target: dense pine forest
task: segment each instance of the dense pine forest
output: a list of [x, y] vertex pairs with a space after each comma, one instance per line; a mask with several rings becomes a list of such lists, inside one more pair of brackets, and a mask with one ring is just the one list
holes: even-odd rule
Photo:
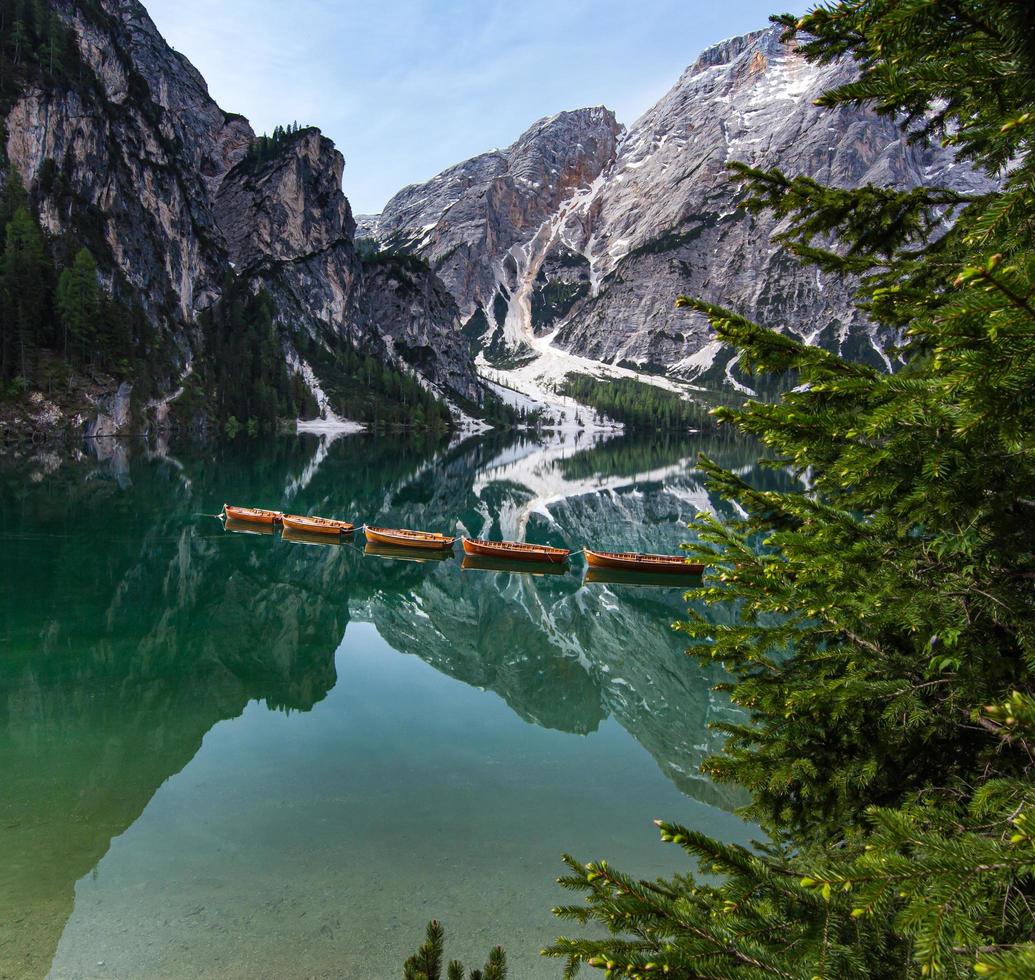
[[643, 382], [628, 378], [611, 378], [606, 381], [579, 374], [569, 374], [558, 392], [587, 406], [599, 416], [621, 422], [631, 429], [683, 429], [711, 427], [714, 423], [705, 409], [674, 392]]

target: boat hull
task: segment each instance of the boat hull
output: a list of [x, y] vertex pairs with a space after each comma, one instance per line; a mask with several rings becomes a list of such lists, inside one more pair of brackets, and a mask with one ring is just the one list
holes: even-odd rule
[[650, 555], [642, 555], [630, 553], [619, 553], [597, 552], [585, 548], [585, 558], [590, 567], [654, 574], [669, 574], [687, 576], [703, 574], [704, 566], [700, 563], [691, 563], [678, 556]]
[[367, 526], [363, 529], [367, 540], [386, 547], [424, 550], [429, 551], [445, 551], [453, 548], [455, 537], [428, 534], [397, 529], [375, 528]]
[[224, 503], [223, 515], [228, 519], [254, 524], [271, 526], [281, 522], [284, 515], [278, 511], [232, 506]]
[[537, 546], [514, 542], [493, 542], [464, 538], [463, 542], [464, 554], [503, 561], [530, 562], [544, 564], [562, 564], [566, 562], [570, 554], [569, 550]]
[[301, 516], [295, 515], [283, 515], [282, 522], [284, 527], [294, 531], [309, 534], [314, 534], [337, 538], [344, 534], [351, 534], [354, 530], [354, 525], [340, 521], [329, 521], [325, 523]]

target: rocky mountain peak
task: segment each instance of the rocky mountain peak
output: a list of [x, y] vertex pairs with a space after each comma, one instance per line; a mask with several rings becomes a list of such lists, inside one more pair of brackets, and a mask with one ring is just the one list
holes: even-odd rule
[[[701, 53], [666, 94], [624, 133], [607, 110], [581, 110], [579, 129], [605, 130], [579, 170], [578, 133], [552, 119], [538, 122], [507, 151], [507, 175], [494, 177], [476, 210], [464, 194], [450, 207], [424, 210], [412, 221], [405, 204], [435, 198], [441, 177], [399, 193], [380, 218], [378, 233], [404, 243], [434, 262], [463, 310], [495, 377], [533, 398], [548, 393], [570, 370], [606, 377], [633, 373], [642, 379], [713, 380], [738, 385], [727, 353], [719, 350], [704, 319], [673, 308], [678, 295], [690, 292], [800, 337], [891, 368], [882, 337], [854, 308], [849, 286], [800, 266], [772, 237], [780, 230], [772, 217], [750, 215], [738, 208], [739, 191], [728, 169], [733, 161], [809, 176], [837, 186], [879, 185], [907, 188], [935, 182], [970, 191], [988, 184], [941, 147], [909, 144], [891, 121], [863, 109], [822, 110], [813, 103], [824, 92], [853, 77], [853, 63], [810, 64], [781, 40], [782, 28], [772, 27], [720, 42]], [[521, 201], [514, 159], [527, 144], [566, 161], [577, 174], [567, 184], [547, 163], [548, 182], [533, 206], [511, 212], [494, 206], [493, 189], [507, 179]], [[464, 173], [464, 163], [445, 173]]]
[[253, 156], [245, 156], [220, 182], [214, 200], [216, 218], [228, 246], [231, 260], [239, 272], [263, 260], [292, 261], [325, 249], [339, 242], [351, 242], [355, 227], [349, 203], [340, 190], [345, 159], [332, 143], [313, 126], [289, 136], [270, 160], [260, 162]]
[[537, 121], [506, 149], [490, 151], [450, 168], [428, 182], [404, 188], [389, 201], [381, 215], [365, 229], [386, 246], [422, 254], [456, 298], [465, 317], [489, 303], [496, 290], [496, 273], [503, 256], [516, 243], [530, 236], [575, 190], [587, 188], [613, 159], [623, 130], [612, 112], [602, 106], [563, 112]]
[[[171, 49], [137, 0], [99, 0], [89, 5], [56, 0], [57, 15], [70, 29], [82, 66], [59, 85], [30, 77], [1, 119], [5, 161], [34, 192], [34, 210], [51, 240], [67, 239], [90, 249], [106, 287], [142, 308], [150, 335], [142, 343], [163, 352], [152, 379], [165, 420], [170, 402], [192, 384], [208, 384], [194, 368], [205, 361], [201, 315], [219, 301], [228, 282], [236, 281], [249, 293], [266, 290], [289, 372], [296, 372], [321, 406], [329, 405], [324, 390], [347, 390], [344, 379], [317, 375], [339, 370], [339, 347], [355, 348], [467, 405], [481, 399], [469, 348], [460, 330], [456, 303], [424, 264], [417, 263], [395, 278], [381, 269], [365, 270], [354, 248], [355, 221], [342, 190], [343, 157], [316, 128], [288, 130], [275, 138], [257, 136], [244, 117], [223, 111], [211, 97], [203, 77], [186, 58]], [[305, 361], [317, 355], [324, 366], [318, 370]]]

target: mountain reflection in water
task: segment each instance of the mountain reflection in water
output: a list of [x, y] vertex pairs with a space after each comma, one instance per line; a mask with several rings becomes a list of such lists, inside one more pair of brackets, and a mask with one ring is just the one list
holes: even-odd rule
[[685, 524], [699, 509], [721, 510], [692, 468], [699, 450], [759, 481], [786, 478], [757, 468], [753, 445], [712, 437], [557, 441], [543, 445], [520, 437], [493, 435], [446, 447], [394, 437], [294, 438], [157, 452], [142, 444], [106, 443], [99, 454], [0, 459], [0, 579], [0, 848], [0, 976], [45, 976], [72, 909], [77, 881], [92, 873], [115, 838], [134, 823], [162, 784], [189, 764], [213, 725], [239, 716], [251, 700], [281, 711], [310, 711], [336, 684], [335, 653], [350, 622], [370, 623], [389, 646], [471, 686], [495, 692], [522, 719], [539, 727], [580, 734], [593, 732], [610, 716], [644, 747], [682, 794], [728, 811], [739, 802], [735, 790], [713, 786], [696, 772], [700, 760], [720, 744], [707, 724], [734, 714], [712, 687], [720, 677], [691, 662], [670, 627], [686, 606], [679, 591], [583, 583], [578, 560], [564, 575], [540, 577], [462, 570], [458, 559], [421, 563], [365, 554], [355, 544], [305, 547], [281, 537], [227, 533], [211, 516], [227, 501], [374, 523], [581, 548], [672, 553], [687, 535]]

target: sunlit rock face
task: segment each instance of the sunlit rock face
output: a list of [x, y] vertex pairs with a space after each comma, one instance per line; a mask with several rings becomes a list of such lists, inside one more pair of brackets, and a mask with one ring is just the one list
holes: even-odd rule
[[525, 242], [575, 191], [587, 189], [613, 159], [623, 129], [609, 109], [597, 107], [561, 113], [537, 122], [506, 149], [491, 151], [452, 167], [426, 183], [405, 187], [389, 201], [381, 215], [367, 220], [361, 232], [375, 237], [386, 246], [414, 251], [426, 258], [458, 301], [464, 318], [491, 304], [499, 281], [506, 277], [505, 258], [512, 246]]
[[[614, 140], [601, 133], [575, 179], [548, 184], [532, 210], [493, 210], [489, 190], [506, 175], [510, 150], [483, 155], [451, 168], [427, 183], [402, 190], [378, 219], [366, 219], [366, 233], [413, 248], [439, 266], [463, 311], [500, 328], [507, 321], [506, 341], [514, 346], [517, 325], [538, 336], [554, 331], [556, 347], [605, 362], [668, 372], [687, 378], [724, 377], [730, 356], [718, 349], [703, 318], [673, 308], [677, 295], [690, 292], [818, 344], [891, 368], [883, 337], [852, 306], [849, 286], [799, 265], [773, 238], [783, 229], [771, 216], [752, 216], [739, 209], [743, 189], [729, 175], [728, 164], [735, 161], [847, 187], [868, 183], [906, 188], [936, 183], [968, 191], [989, 185], [941, 147], [908, 144], [891, 120], [857, 109], [824, 110], [813, 104], [818, 95], [853, 76], [849, 62], [811, 66], [782, 41], [775, 27], [723, 42], [705, 51], [666, 94], [622, 135], [610, 118], [597, 122]], [[571, 127], [556, 134], [572, 141], [575, 155], [586, 146], [582, 131]]]

